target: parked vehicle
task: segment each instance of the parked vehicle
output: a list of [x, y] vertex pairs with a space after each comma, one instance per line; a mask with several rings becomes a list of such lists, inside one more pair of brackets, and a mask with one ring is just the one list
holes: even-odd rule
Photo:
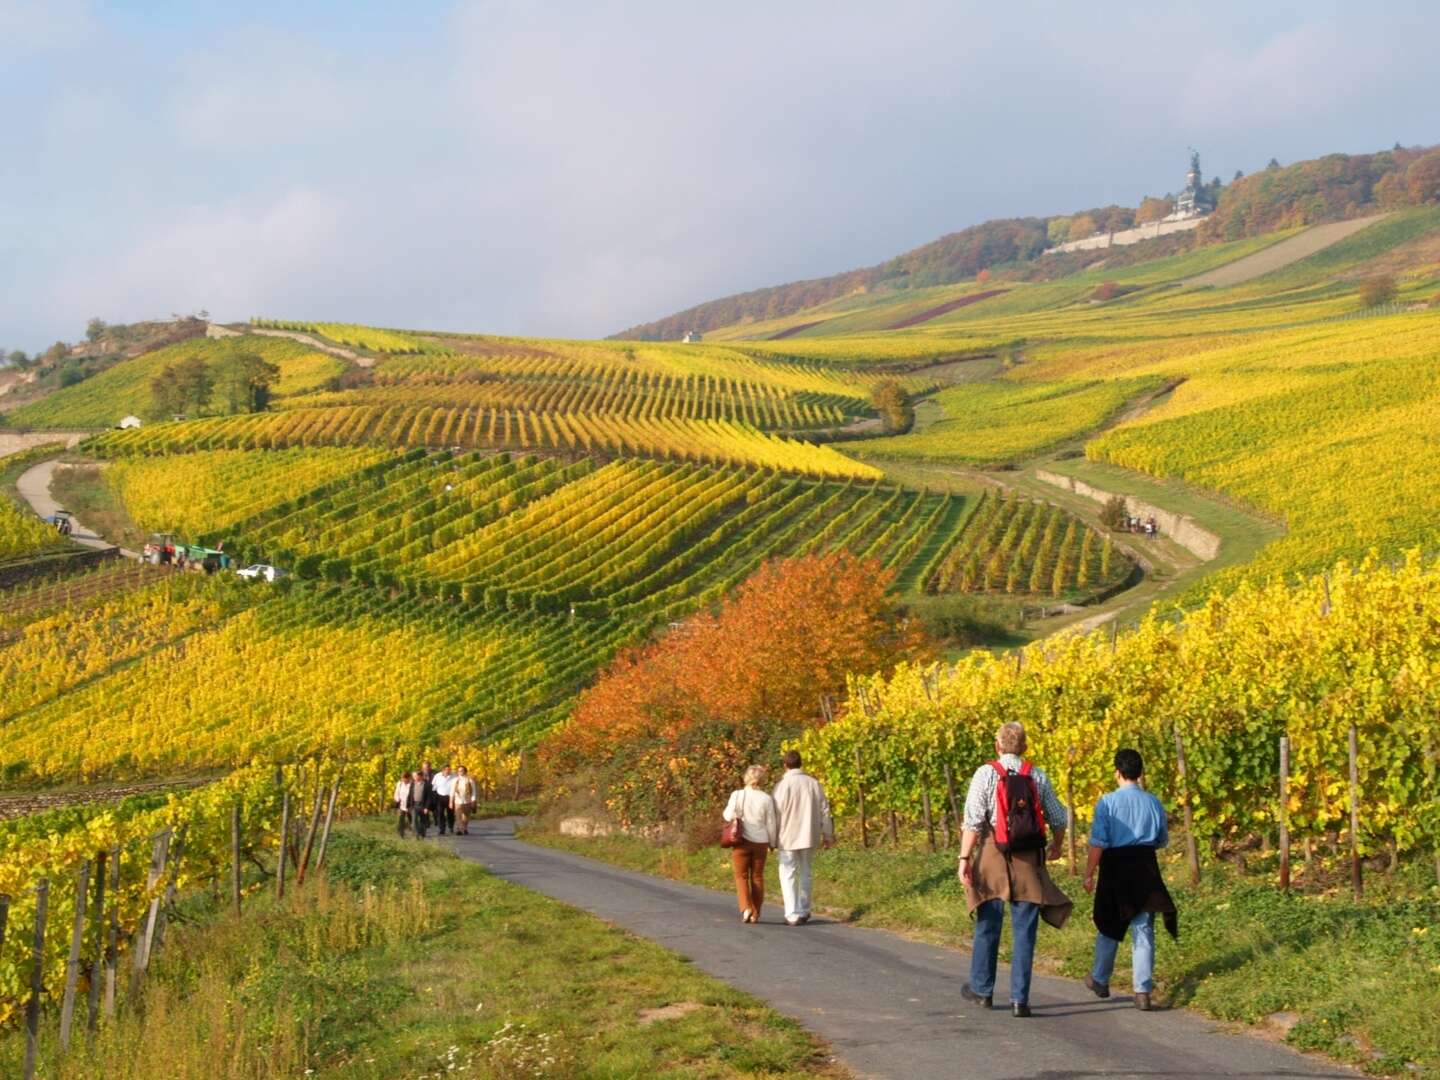
[[73, 524], [70, 512], [61, 509], [46, 517], [44, 521], [52, 526], [62, 535], [71, 535], [73, 531]]
[[287, 571], [272, 565], [264, 564], [254, 564], [235, 571], [237, 575], [248, 580], [263, 580], [269, 582], [274, 582], [286, 576]]

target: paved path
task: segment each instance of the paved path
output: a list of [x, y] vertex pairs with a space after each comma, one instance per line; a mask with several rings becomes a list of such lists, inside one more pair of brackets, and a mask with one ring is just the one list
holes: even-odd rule
[[[20, 495], [42, 519], [51, 515], [61, 508], [51, 493], [50, 487], [58, 461], [52, 459], [36, 464], [21, 474], [16, 481], [17, 490]], [[108, 549], [115, 546], [86, 527], [77, 519], [72, 516], [72, 533], [70, 538], [83, 546], [99, 549]], [[127, 557], [137, 559], [141, 557], [139, 553], [120, 547], [121, 554]]]
[[[472, 823], [472, 835], [453, 839], [456, 853], [486, 865], [499, 876], [585, 910], [686, 956], [705, 972], [765, 1000], [828, 1040], [844, 1062], [863, 1076], [918, 1079], [948, 1077], [1000, 1080], [1079, 1078], [1306, 1077], [1354, 1077], [1352, 1072], [1315, 1062], [1255, 1037], [1227, 1034], [1190, 1011], [1138, 1013], [1127, 998], [1097, 1001], [1075, 981], [1037, 976], [1032, 989], [1033, 1019], [1016, 1021], [1006, 1010], [980, 1011], [958, 997], [968, 964], [963, 954], [892, 935], [821, 920], [802, 928], [788, 928], [768, 904], [764, 924], [743, 927], [729, 894], [631, 872], [579, 856], [527, 844], [515, 839], [513, 819]], [[1008, 973], [1002, 969], [998, 985], [1008, 985]]]

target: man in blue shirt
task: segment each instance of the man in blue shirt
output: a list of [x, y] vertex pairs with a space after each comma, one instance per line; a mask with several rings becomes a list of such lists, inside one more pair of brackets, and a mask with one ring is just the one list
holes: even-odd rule
[[1160, 801], [1142, 788], [1143, 762], [1138, 750], [1125, 748], [1115, 754], [1117, 789], [1101, 798], [1096, 805], [1089, 845], [1085, 890], [1095, 893], [1094, 921], [1097, 928], [1094, 965], [1084, 984], [1099, 997], [1108, 998], [1117, 949], [1128, 929], [1132, 939], [1132, 976], [1135, 1006], [1143, 1011], [1150, 1011], [1153, 979], [1155, 913], [1162, 914], [1171, 937], [1178, 934], [1176, 909], [1161, 876], [1155, 851], [1168, 845], [1167, 815]]

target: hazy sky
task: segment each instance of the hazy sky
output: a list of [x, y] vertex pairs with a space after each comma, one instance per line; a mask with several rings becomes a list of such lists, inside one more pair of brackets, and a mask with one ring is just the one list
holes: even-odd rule
[[599, 336], [722, 294], [867, 265], [987, 217], [1059, 213], [1178, 188], [1189, 144], [1200, 148], [1207, 175], [1340, 151], [1440, 142], [1440, 94], [1434, 66], [1440, 3], [1259, 3], [808, 3], [314, 2], [0, 0], [0, 344], [32, 350], [79, 334], [90, 315], [120, 322], [206, 308], [221, 320], [268, 316], [542, 335]]

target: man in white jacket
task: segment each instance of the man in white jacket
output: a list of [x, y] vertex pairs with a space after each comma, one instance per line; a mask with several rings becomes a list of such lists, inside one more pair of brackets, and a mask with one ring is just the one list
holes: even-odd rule
[[830, 847], [834, 841], [834, 827], [828, 804], [820, 783], [802, 770], [801, 755], [792, 749], [783, 756], [785, 774], [774, 790], [773, 797], [779, 817], [779, 840], [778, 846], [779, 873], [787, 924], [797, 926], [808, 922], [811, 914], [812, 860], [816, 847]]

